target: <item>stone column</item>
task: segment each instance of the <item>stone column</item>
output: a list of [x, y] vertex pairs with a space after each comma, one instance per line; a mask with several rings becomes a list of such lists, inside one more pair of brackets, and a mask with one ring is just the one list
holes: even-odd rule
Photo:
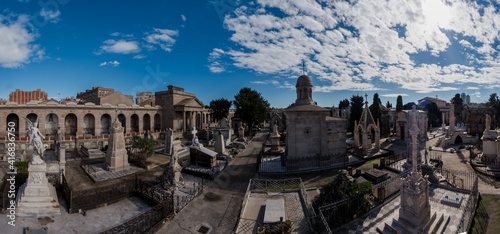
[[94, 130], [95, 136], [100, 136], [101, 134], [101, 117], [99, 116], [95, 116], [94, 114], [94, 120], [95, 118], [94, 125], [95, 130], [94, 128]]
[[26, 128], [26, 120], [18, 115], [19, 117], [19, 137], [23, 137], [23, 138], [27, 136], [26, 133], [27, 135]]
[[183, 132], [186, 132], [186, 111], [183, 111]]
[[131, 123], [131, 116], [126, 116], [124, 113], [125, 117], [125, 128], [124, 133], [127, 134], [125, 133], [130, 133], [132, 129], [131, 126], [132, 128]]
[[45, 136], [46, 134], [45, 121], [45, 117], [47, 117], [42, 114], [38, 114], [38, 126], [40, 133]]
[[143, 132], [143, 126], [144, 128], [143, 120], [143, 116], [142, 116], [138, 114], [138, 122], [139, 120], [138, 127], [139, 128], [138, 131], [139, 133]]
[[[7, 126], [8, 128], [7, 123], [7, 116], [11, 113], [6, 113], [6, 115], [5, 116], [0, 118], [0, 136], [5, 136], [6, 138], [7, 134]], [[17, 128], [20, 126], [15, 126], [15, 128]]]
[[66, 135], [65, 126], [66, 122], [65, 120], [65, 116], [58, 116], [58, 121], [59, 119], [58, 125], [59, 123], [59, 129], [63, 139], [64, 139]]
[[78, 116], [75, 112], [75, 115], [77, 119], [76, 122], [77, 120], [77, 134], [76, 132], [77, 136], [75, 137], [82, 137], [84, 133], [84, 115], [79, 114]]

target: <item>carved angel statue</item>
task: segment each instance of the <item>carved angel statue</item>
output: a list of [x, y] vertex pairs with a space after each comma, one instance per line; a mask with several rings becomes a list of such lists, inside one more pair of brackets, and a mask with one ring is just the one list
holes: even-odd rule
[[34, 124], [29, 119], [24, 116], [20, 116], [25, 119], [28, 126], [29, 126], [28, 131], [29, 145], [33, 145], [34, 149], [33, 155], [31, 163], [34, 164], [43, 164], [43, 160], [39, 157], [43, 156], [44, 151], [45, 151], [41, 138], [45, 139], [45, 138], [40, 132], [38, 128], [38, 116]]

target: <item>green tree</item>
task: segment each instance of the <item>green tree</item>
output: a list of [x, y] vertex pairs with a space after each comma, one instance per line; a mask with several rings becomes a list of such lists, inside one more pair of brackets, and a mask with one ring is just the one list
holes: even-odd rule
[[454, 114], [457, 120], [456, 119], [456, 123], [458, 123], [463, 122], [461, 112], [462, 114], [463, 106], [463, 101], [461, 98], [459, 93], [457, 93], [452, 99], [454, 106]]
[[347, 99], [343, 99], [345, 100], [341, 100], [338, 107], [339, 109], [343, 109], [348, 107], [349, 105], [349, 100]]
[[228, 116], [229, 110], [232, 104], [232, 101], [230, 101], [224, 98], [219, 98], [221, 99], [216, 99], [211, 101], [209, 107], [212, 116], [215, 120], [219, 120], [223, 118]]
[[387, 100], [386, 107], [387, 108], [392, 108], [392, 104], [388, 101]]
[[134, 135], [132, 138], [131, 152], [129, 152], [130, 156], [130, 161], [135, 163], [139, 165], [140, 166], [145, 166], [146, 159], [153, 154], [155, 149], [156, 143], [154, 140], [147, 138], [141, 138], [140, 136]]
[[362, 96], [356, 95], [354, 95], [350, 98], [351, 102], [351, 111], [349, 121], [349, 126], [348, 130], [352, 132], [354, 129], [354, 122], [356, 121], [359, 123], [363, 110], [364, 99]]
[[485, 104], [495, 110], [495, 127], [498, 127], [500, 124], [500, 101], [498, 96], [496, 93], [492, 93], [490, 96], [488, 103]]
[[252, 129], [253, 126], [258, 124], [264, 121], [268, 118], [268, 114], [270, 105], [268, 101], [264, 99], [260, 93], [247, 87], [243, 87], [235, 97], [233, 103], [236, 107], [236, 111], [235, 115], [238, 115], [242, 120], [245, 123]]
[[403, 109], [403, 100], [401, 95], [398, 95], [397, 99], [396, 110], [397, 111], [402, 111]]
[[499, 99], [496, 93], [492, 93], [490, 96], [489, 101], [487, 104], [490, 106], [494, 107], [494, 106], [498, 105], [499, 101]]
[[428, 118], [429, 128], [432, 124], [433, 126], [437, 126], [439, 125], [439, 121], [441, 114], [441, 113], [436, 103], [434, 102], [429, 102], [425, 107], [426, 111], [427, 109], [427, 114]]
[[378, 93], [375, 93], [373, 97], [373, 102], [371, 106], [369, 107], [375, 122], [377, 122], [377, 120], [381, 121], [381, 114], [382, 116], [380, 105], [381, 105], [381, 101], [379, 98], [379, 97]]

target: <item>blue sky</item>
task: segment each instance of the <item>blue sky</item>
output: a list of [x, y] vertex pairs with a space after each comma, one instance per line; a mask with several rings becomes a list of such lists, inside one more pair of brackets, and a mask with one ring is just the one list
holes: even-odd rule
[[207, 104], [213, 99], [224, 97], [232, 100], [239, 89], [246, 86], [257, 90], [275, 107], [286, 107], [295, 100], [294, 86], [297, 78], [302, 72], [302, 61], [306, 62], [306, 73], [313, 79], [314, 89], [313, 98], [322, 106], [338, 105], [339, 101], [352, 95], [368, 93], [371, 102], [373, 93], [378, 92], [384, 104], [389, 101], [395, 104], [396, 96], [402, 94], [405, 103], [429, 96], [450, 100], [455, 93], [471, 94], [471, 102], [485, 102], [491, 93], [500, 93], [500, 61], [498, 57], [500, 24], [499, 2], [493, 0], [480, 2], [460, 0], [442, 2], [438, 0], [407, 1], [393, 0], [362, 0], [351, 2], [319, 0], [263, 0], [249, 1], [227, 0], [144, 1], [6, 0], [0, 2], [0, 96], [5, 99], [14, 89], [29, 90], [40, 88], [48, 93], [49, 97], [72, 96], [93, 86], [109, 87], [128, 95], [141, 91], [163, 91], [170, 84], [183, 87]]

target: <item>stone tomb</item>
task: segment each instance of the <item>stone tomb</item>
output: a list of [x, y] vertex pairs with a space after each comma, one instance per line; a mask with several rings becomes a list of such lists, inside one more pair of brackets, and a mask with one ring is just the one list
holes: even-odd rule
[[365, 173], [365, 176], [371, 181], [376, 184], [377, 184], [386, 180], [387, 178], [388, 180], [388, 172], [377, 169], [373, 168], [375, 169], [371, 169]]
[[275, 223], [286, 220], [285, 201], [285, 199], [283, 195], [275, 197], [266, 200], [265, 206], [265, 210], [263, 223], [266, 224]]
[[47, 216], [60, 215], [61, 213], [58, 202], [56, 190], [52, 184], [48, 183], [48, 179], [46, 177], [47, 164], [44, 162], [40, 164], [33, 164], [30, 162], [28, 169], [29, 175], [26, 183], [20, 187], [17, 196], [16, 216], [35, 216], [40, 217]]
[[[211, 150], [206, 148], [200, 143], [199, 142], [196, 134], [197, 130], [194, 128], [192, 132], [193, 137], [192, 144], [190, 147], [190, 164], [199, 166], [209, 168], [211, 169], [215, 167], [217, 163], [217, 152], [215, 152]], [[222, 138], [222, 135], [218, 136]]]

